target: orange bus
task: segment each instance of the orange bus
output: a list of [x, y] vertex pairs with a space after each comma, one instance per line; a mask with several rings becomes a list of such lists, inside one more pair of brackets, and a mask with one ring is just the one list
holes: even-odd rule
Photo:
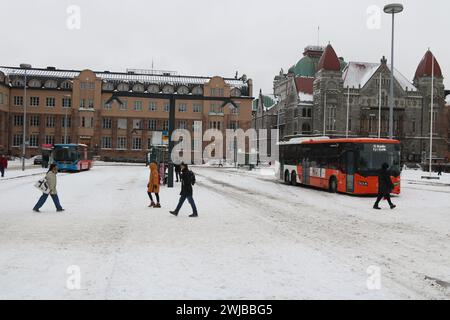
[[331, 139], [327, 137], [316, 137], [314, 138], [292, 138], [291, 140], [279, 143], [280, 155], [280, 178], [287, 184], [312, 186], [328, 190], [334, 193], [338, 192], [359, 195], [375, 195], [378, 191], [378, 173], [383, 163], [388, 163], [394, 187], [393, 194], [400, 194], [400, 141], [396, 140], [367, 138]]

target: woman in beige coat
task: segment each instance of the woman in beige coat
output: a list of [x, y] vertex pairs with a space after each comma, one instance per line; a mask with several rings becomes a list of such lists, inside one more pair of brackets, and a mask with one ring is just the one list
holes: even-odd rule
[[47, 173], [46, 176], [47, 183], [49, 187], [49, 193], [50, 194], [44, 193], [42, 195], [36, 204], [33, 209], [33, 211], [37, 212], [41, 212], [38, 210], [43, 206], [47, 199], [49, 194], [52, 198], [57, 210], [57, 212], [61, 212], [64, 211], [64, 210], [61, 205], [58, 197], [56, 188], [57, 182], [57, 177], [56, 177], [58, 170], [56, 164], [51, 164]]

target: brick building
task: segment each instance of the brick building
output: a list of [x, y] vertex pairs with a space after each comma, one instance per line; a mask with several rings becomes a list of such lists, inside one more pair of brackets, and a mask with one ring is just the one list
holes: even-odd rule
[[[169, 103], [168, 96], [176, 97], [176, 116], [175, 129], [187, 129], [192, 132], [201, 123], [203, 131], [209, 128], [215, 128], [220, 130], [241, 128], [245, 130], [251, 127], [252, 101], [252, 80], [245, 77], [237, 78], [182, 76], [171, 73], [140, 70], [129, 71], [125, 73], [104, 71], [105, 72], [61, 70], [52, 67], [25, 69], [13, 67], [0, 67], [0, 147], [2, 152], [17, 156], [21, 155], [21, 151], [24, 120], [24, 104], [27, 103], [27, 157], [39, 154], [42, 144], [71, 143], [80, 143], [87, 144], [93, 153], [103, 158], [118, 159], [143, 159], [146, 152], [155, 141], [164, 141], [168, 131]], [[24, 100], [25, 70], [27, 75], [27, 101]], [[234, 103], [225, 103], [225, 98]]]

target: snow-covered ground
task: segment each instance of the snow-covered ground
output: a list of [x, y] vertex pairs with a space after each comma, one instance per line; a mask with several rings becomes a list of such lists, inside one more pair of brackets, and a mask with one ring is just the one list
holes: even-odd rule
[[[270, 167], [250, 172], [229, 168], [193, 167], [198, 182], [193, 189], [200, 215], [199, 219], [187, 218], [191, 208], [186, 202], [178, 218], [167, 213], [176, 206], [180, 186], [170, 189], [163, 187], [161, 191], [162, 209], [149, 208], [146, 192], [148, 169], [142, 165], [115, 166], [99, 163], [91, 171], [75, 174], [60, 173], [58, 183], [59, 196], [66, 212], [56, 214], [52, 201], [48, 200], [41, 213], [30, 211], [40, 194], [33, 186], [39, 175], [24, 176], [0, 181], [0, 298], [58, 299], [293, 299], [450, 299], [450, 291], [444, 287], [450, 280], [450, 175], [445, 175], [439, 182], [420, 180], [421, 172], [408, 170], [403, 173], [402, 194], [394, 199], [398, 209], [377, 211], [372, 209], [373, 199], [334, 194], [308, 188], [286, 186], [275, 180]], [[78, 267], [80, 272], [81, 286], [79, 290], [70, 290], [66, 284]], [[367, 287], [367, 279], [377, 279], [366, 271], [380, 270], [381, 286], [379, 290]], [[42, 168], [26, 170], [27, 174], [44, 173]], [[441, 279], [440, 285], [426, 277]]]

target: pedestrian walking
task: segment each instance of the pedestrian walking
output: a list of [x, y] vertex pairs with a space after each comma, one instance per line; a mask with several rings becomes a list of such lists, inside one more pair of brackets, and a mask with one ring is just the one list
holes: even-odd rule
[[378, 194], [377, 199], [373, 207], [375, 209], [380, 210], [379, 204], [380, 202], [383, 198], [388, 201], [389, 204], [391, 209], [393, 209], [397, 206], [392, 203], [390, 195], [394, 187], [394, 185], [392, 182], [390, 174], [388, 170], [389, 166], [387, 163], [383, 163], [381, 170], [379, 171], [378, 178]]
[[49, 189], [49, 193], [43, 193], [42, 195], [36, 204], [33, 209], [33, 211], [37, 212], [41, 212], [38, 210], [43, 206], [47, 199], [49, 195], [51, 196], [57, 210], [57, 212], [60, 212], [65, 211], [62, 207], [60, 203], [56, 188], [57, 182], [57, 175], [58, 169], [56, 165], [57, 164], [51, 164], [45, 178], [46, 178]]
[[438, 176], [442, 176], [442, 165], [441, 163], [438, 167]]
[[5, 155], [2, 154], [0, 157], [0, 169], [1, 177], [3, 178], [8, 165], [8, 160]]
[[[157, 165], [155, 162], [151, 162], [149, 166], [150, 170], [150, 174], [149, 181], [147, 187], [147, 192], [150, 199], [151, 203], [148, 207], [161, 208], [160, 201], [159, 193], [160, 189], [160, 179]], [[157, 203], [155, 204], [153, 200], [152, 193], [154, 193], [156, 198]]]
[[180, 164], [175, 164], [175, 170], [176, 178], [176, 182], [179, 182], [180, 178], [181, 166]]
[[198, 213], [193, 197], [193, 186], [196, 182], [195, 178], [195, 174], [189, 170], [187, 164], [181, 163], [181, 189], [179, 202], [175, 210], [169, 212], [174, 215], [177, 216], [185, 200], [187, 199], [191, 206], [193, 213], [188, 217], [198, 217]]

